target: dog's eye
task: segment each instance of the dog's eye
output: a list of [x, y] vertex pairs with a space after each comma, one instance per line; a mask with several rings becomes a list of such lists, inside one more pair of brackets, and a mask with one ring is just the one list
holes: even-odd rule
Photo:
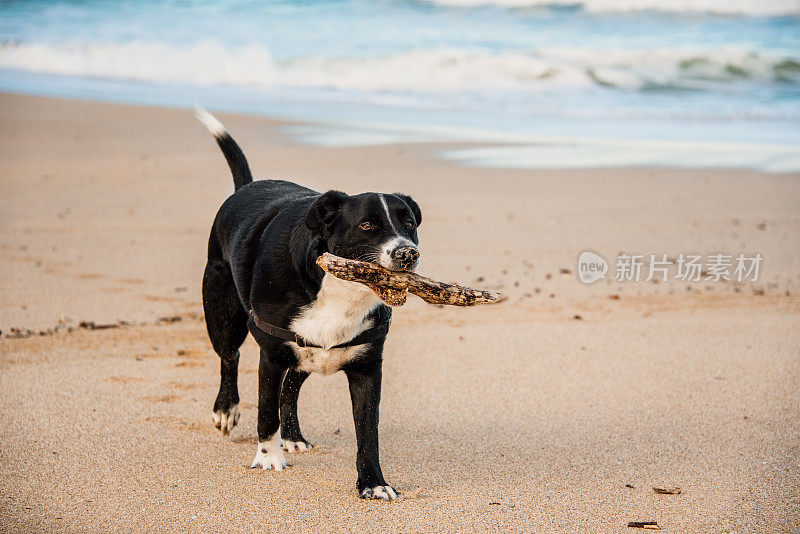
[[409, 221], [405, 223], [405, 224], [408, 229], [413, 230], [415, 226], [413, 222]]
[[375, 227], [372, 223], [368, 222], [362, 222], [359, 226], [359, 228], [365, 231], [369, 231], [375, 229]]

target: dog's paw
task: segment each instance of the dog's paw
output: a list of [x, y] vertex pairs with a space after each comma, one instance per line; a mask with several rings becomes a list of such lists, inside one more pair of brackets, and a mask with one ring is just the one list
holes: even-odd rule
[[362, 490], [358, 496], [362, 499], [373, 499], [391, 501], [398, 499], [401, 495], [395, 489], [388, 485], [383, 486], [367, 487]]
[[240, 409], [238, 404], [235, 404], [227, 410], [218, 410], [211, 413], [215, 428], [219, 429], [226, 436], [238, 423], [240, 416]]
[[273, 440], [261, 442], [259, 443], [255, 457], [250, 468], [260, 468], [264, 470], [270, 470], [281, 471], [289, 466], [285, 459], [279, 443], [280, 443], [279, 437], [277, 441]]
[[303, 452], [312, 449], [313, 445], [307, 442], [303, 441], [299, 441], [283, 440], [282, 448], [286, 451], [292, 453], [299, 452]]

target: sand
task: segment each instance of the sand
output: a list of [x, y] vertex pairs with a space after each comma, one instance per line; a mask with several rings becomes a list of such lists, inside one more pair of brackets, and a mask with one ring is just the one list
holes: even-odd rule
[[[800, 176], [714, 169], [495, 170], [459, 167], [433, 157], [437, 151], [457, 145], [415, 144], [323, 149], [297, 143], [290, 122], [219, 114], [244, 149], [256, 176], [291, 179], [318, 189], [401, 191], [413, 195], [423, 209], [421, 274], [503, 291], [506, 302], [472, 309], [436, 308], [414, 299], [397, 311], [386, 347], [380, 433], [383, 472], [405, 497], [394, 503], [360, 501], [355, 492], [355, 441], [345, 376], [311, 377], [301, 394], [299, 412], [304, 435], [317, 445], [313, 451], [286, 455], [291, 467], [282, 473], [248, 470], [255, 448], [257, 346], [249, 339], [243, 348], [240, 381], [243, 414], [239, 426], [226, 438], [212, 428], [210, 413], [220, 371], [203, 326], [200, 287], [208, 229], [217, 209], [233, 186], [223, 157], [190, 111], [0, 95], [0, 278], [0, 531], [158, 531], [627, 532], [627, 521], [656, 521], [668, 532], [797, 532], [800, 528], [800, 201]], [[758, 283], [598, 283], [587, 287], [576, 280], [575, 261], [585, 248], [612, 257], [621, 251], [655, 254], [760, 252], [765, 259]], [[56, 334], [12, 339], [12, 328], [45, 330], [63, 324]], [[76, 328], [80, 321], [130, 324], [102, 331]], [[681, 495], [656, 495], [652, 486], [681, 486]]]

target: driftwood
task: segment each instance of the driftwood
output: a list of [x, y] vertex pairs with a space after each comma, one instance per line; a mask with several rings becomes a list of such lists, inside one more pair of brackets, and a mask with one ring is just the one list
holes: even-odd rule
[[392, 306], [400, 306], [406, 302], [407, 291], [415, 294], [428, 303], [461, 306], [472, 306], [484, 303], [494, 303], [500, 299], [500, 295], [495, 292], [473, 289], [458, 285], [435, 281], [411, 272], [389, 270], [377, 265], [363, 261], [346, 259], [325, 252], [316, 262], [325, 272], [342, 279], [361, 283], [370, 287], [383, 301]]

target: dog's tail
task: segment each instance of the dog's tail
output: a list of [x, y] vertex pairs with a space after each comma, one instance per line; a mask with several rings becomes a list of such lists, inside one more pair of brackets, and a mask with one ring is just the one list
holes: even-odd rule
[[204, 125], [213, 136], [223, 153], [228, 163], [233, 176], [235, 191], [254, 181], [245, 156], [241, 149], [227, 131], [223, 124], [206, 110], [201, 107], [197, 106], [195, 110], [195, 115]]

